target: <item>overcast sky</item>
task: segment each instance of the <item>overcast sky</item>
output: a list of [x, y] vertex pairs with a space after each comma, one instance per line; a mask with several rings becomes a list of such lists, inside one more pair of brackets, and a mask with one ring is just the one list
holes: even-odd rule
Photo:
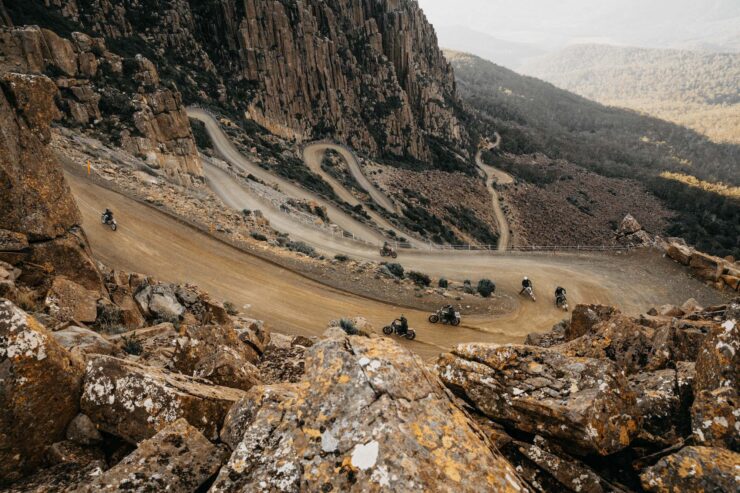
[[[505, 40], [539, 45], [540, 48], [558, 48], [570, 43], [595, 41], [613, 44], [664, 48], [671, 47], [699, 47], [716, 51], [734, 51], [740, 47], [740, 0], [417, 0], [434, 26], [460, 26]], [[440, 36], [443, 45], [455, 41]]]

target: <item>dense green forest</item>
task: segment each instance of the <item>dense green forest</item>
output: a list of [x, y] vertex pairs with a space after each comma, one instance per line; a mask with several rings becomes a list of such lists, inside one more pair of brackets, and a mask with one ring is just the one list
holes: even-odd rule
[[711, 183], [722, 182], [732, 186], [740, 185], [740, 145], [714, 143], [699, 133], [681, 126], [626, 110], [607, 107], [533, 78], [524, 76], [471, 55], [447, 53], [456, 71], [459, 92], [469, 106], [478, 110], [481, 132], [490, 135], [497, 130], [503, 138], [501, 151], [516, 154], [544, 153], [554, 159], [564, 159], [589, 170], [609, 177], [638, 179], [676, 213], [677, 217], [669, 233], [681, 236], [700, 247], [716, 254], [740, 256], [740, 201], [691, 186], [679, 181], [661, 178], [660, 174], [666, 171], [690, 175]]

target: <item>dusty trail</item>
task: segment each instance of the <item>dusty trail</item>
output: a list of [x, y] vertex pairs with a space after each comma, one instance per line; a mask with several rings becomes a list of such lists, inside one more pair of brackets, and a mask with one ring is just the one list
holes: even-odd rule
[[[219, 299], [230, 300], [238, 306], [250, 304], [249, 315], [266, 321], [269, 328], [290, 333], [316, 335], [322, 333], [329, 320], [344, 316], [363, 315], [378, 328], [404, 312], [419, 333], [417, 342], [401, 342], [429, 359], [455, 343], [476, 341], [499, 342], [520, 342], [526, 333], [547, 329], [564, 315], [550, 303], [549, 295], [557, 284], [565, 282], [571, 302], [613, 303], [629, 313], [636, 313], [650, 306], [668, 302], [679, 303], [692, 296], [704, 303], [716, 302], [719, 295], [687, 277], [682, 269], [654, 254], [647, 253], [624, 256], [602, 255], [506, 255], [432, 253], [416, 252], [403, 254], [400, 260], [405, 267], [455, 279], [490, 277], [496, 281], [499, 292], [516, 298], [516, 309], [503, 317], [465, 317], [464, 327], [452, 328], [427, 324], [425, 313], [367, 299], [325, 286], [270, 262], [240, 251], [194, 229], [156, 210], [93, 184], [84, 177], [66, 174], [83, 215], [83, 224], [97, 258], [112, 267], [141, 272], [165, 281], [195, 283]], [[516, 297], [519, 280], [524, 272], [533, 277], [540, 301], [536, 304]], [[116, 212], [119, 229], [115, 234], [99, 223], [99, 213], [107, 206]], [[356, 255], [361, 257], [367, 253], [359, 249]]]
[[330, 149], [336, 151], [343, 157], [347, 164], [351, 175], [358, 184], [362, 188], [368, 193], [374, 202], [382, 207], [389, 212], [394, 213], [398, 212], [398, 209], [390, 198], [379, 190], [364, 174], [355, 155], [345, 147], [341, 145], [329, 143], [314, 143], [305, 147], [304, 152], [304, 159], [307, 165], [315, 172], [319, 174], [332, 185], [335, 190], [340, 189], [345, 189], [343, 185], [337, 182], [327, 173], [321, 168], [321, 164], [325, 151]]
[[[355, 219], [331, 202], [287, 180], [277, 176], [263, 169], [239, 152], [233, 145], [228, 137], [221, 129], [218, 123], [209, 113], [197, 108], [188, 108], [188, 115], [203, 122], [210, 137], [216, 149], [226, 161], [245, 172], [250, 173], [264, 182], [276, 184], [283, 192], [292, 197], [312, 201], [326, 207], [328, 214], [332, 221], [346, 231], [352, 233], [361, 240], [378, 245], [383, 242], [386, 238], [381, 232]], [[393, 225], [378, 214], [370, 210], [365, 210], [377, 225], [385, 230], [395, 230], [397, 235], [406, 237], [413, 247], [423, 247], [424, 243], [408, 237], [408, 235], [396, 229]], [[334, 180], [332, 186], [339, 197], [353, 205], [360, 203], [340, 185]], [[278, 216], [284, 214], [272, 207], [263, 210], [270, 220], [280, 221]], [[206, 167], [206, 178], [212, 180], [220, 179], [224, 183], [223, 177], [214, 179], [209, 173], [216, 167]], [[324, 177], [329, 176], [320, 169], [320, 159], [317, 167]], [[313, 155], [320, 146], [316, 145], [313, 153], [308, 153]], [[215, 190], [217, 194], [221, 195], [221, 190]], [[329, 145], [323, 143], [325, 150]], [[291, 228], [284, 232], [292, 232]]]
[[486, 184], [492, 197], [492, 202], [494, 213], [496, 217], [500, 233], [497, 251], [504, 252], [508, 249], [510, 241], [510, 227], [502, 208], [499, 195], [495, 187], [496, 184], [512, 184], [514, 180], [512, 176], [483, 162], [482, 156], [483, 150], [488, 150], [497, 149], [501, 143], [501, 136], [496, 132], [496, 141], [484, 148], [479, 149], [475, 157], [476, 166], [482, 171], [486, 179]]

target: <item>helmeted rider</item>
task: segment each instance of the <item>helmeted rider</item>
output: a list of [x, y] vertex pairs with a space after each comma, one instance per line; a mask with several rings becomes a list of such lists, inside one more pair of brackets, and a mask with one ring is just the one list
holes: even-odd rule
[[407, 318], [403, 315], [401, 315], [398, 320], [397, 330], [400, 335], [404, 335], [407, 333], [409, 328]]
[[566, 293], [566, 289], [560, 286], [558, 286], [555, 291], [555, 295], [557, 299], [558, 298], [565, 297]]
[[384, 252], [390, 252], [391, 250], [391, 248], [388, 242], [386, 241], [384, 241], [383, 246], [382, 248]]
[[455, 318], [455, 310], [453, 306], [454, 305], [449, 304], [444, 307], [443, 308], [442, 312], [447, 321], [453, 321]]
[[533, 288], [533, 284], [531, 280], [527, 277], [525, 276], [522, 281], [522, 289], [519, 294], [523, 294], [527, 289], [528, 288]]
[[110, 209], [106, 208], [103, 214], [103, 219], [106, 224], [109, 224], [113, 219], [113, 213]]

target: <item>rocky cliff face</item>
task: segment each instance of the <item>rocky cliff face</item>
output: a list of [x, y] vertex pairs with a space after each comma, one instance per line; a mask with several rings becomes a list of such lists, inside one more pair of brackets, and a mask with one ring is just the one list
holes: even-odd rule
[[159, 64], [166, 64], [189, 98], [238, 110], [278, 135], [300, 139], [332, 137], [376, 155], [383, 154], [429, 160], [434, 156], [432, 143], [460, 148], [467, 140], [455, 114], [456, 97], [453, 72], [438, 48], [434, 31], [415, 0], [310, 0], [288, 1], [259, 0], [208, 2], [169, 0], [164, 2], [56, 0], [45, 3], [83, 28], [114, 40], [144, 39]]
[[68, 40], [51, 31], [34, 26], [0, 27], [0, 71], [10, 70], [32, 74], [47, 74], [52, 78], [58, 89], [57, 100], [68, 123], [75, 126], [91, 127], [105, 133], [127, 150], [146, 159], [150, 166], [160, 169], [175, 182], [186, 185], [201, 176], [202, 172], [189, 122], [179, 93], [164, 86], [153, 63], [144, 57], [123, 58], [108, 50], [103, 39], [91, 37], [79, 32], [73, 32]]

